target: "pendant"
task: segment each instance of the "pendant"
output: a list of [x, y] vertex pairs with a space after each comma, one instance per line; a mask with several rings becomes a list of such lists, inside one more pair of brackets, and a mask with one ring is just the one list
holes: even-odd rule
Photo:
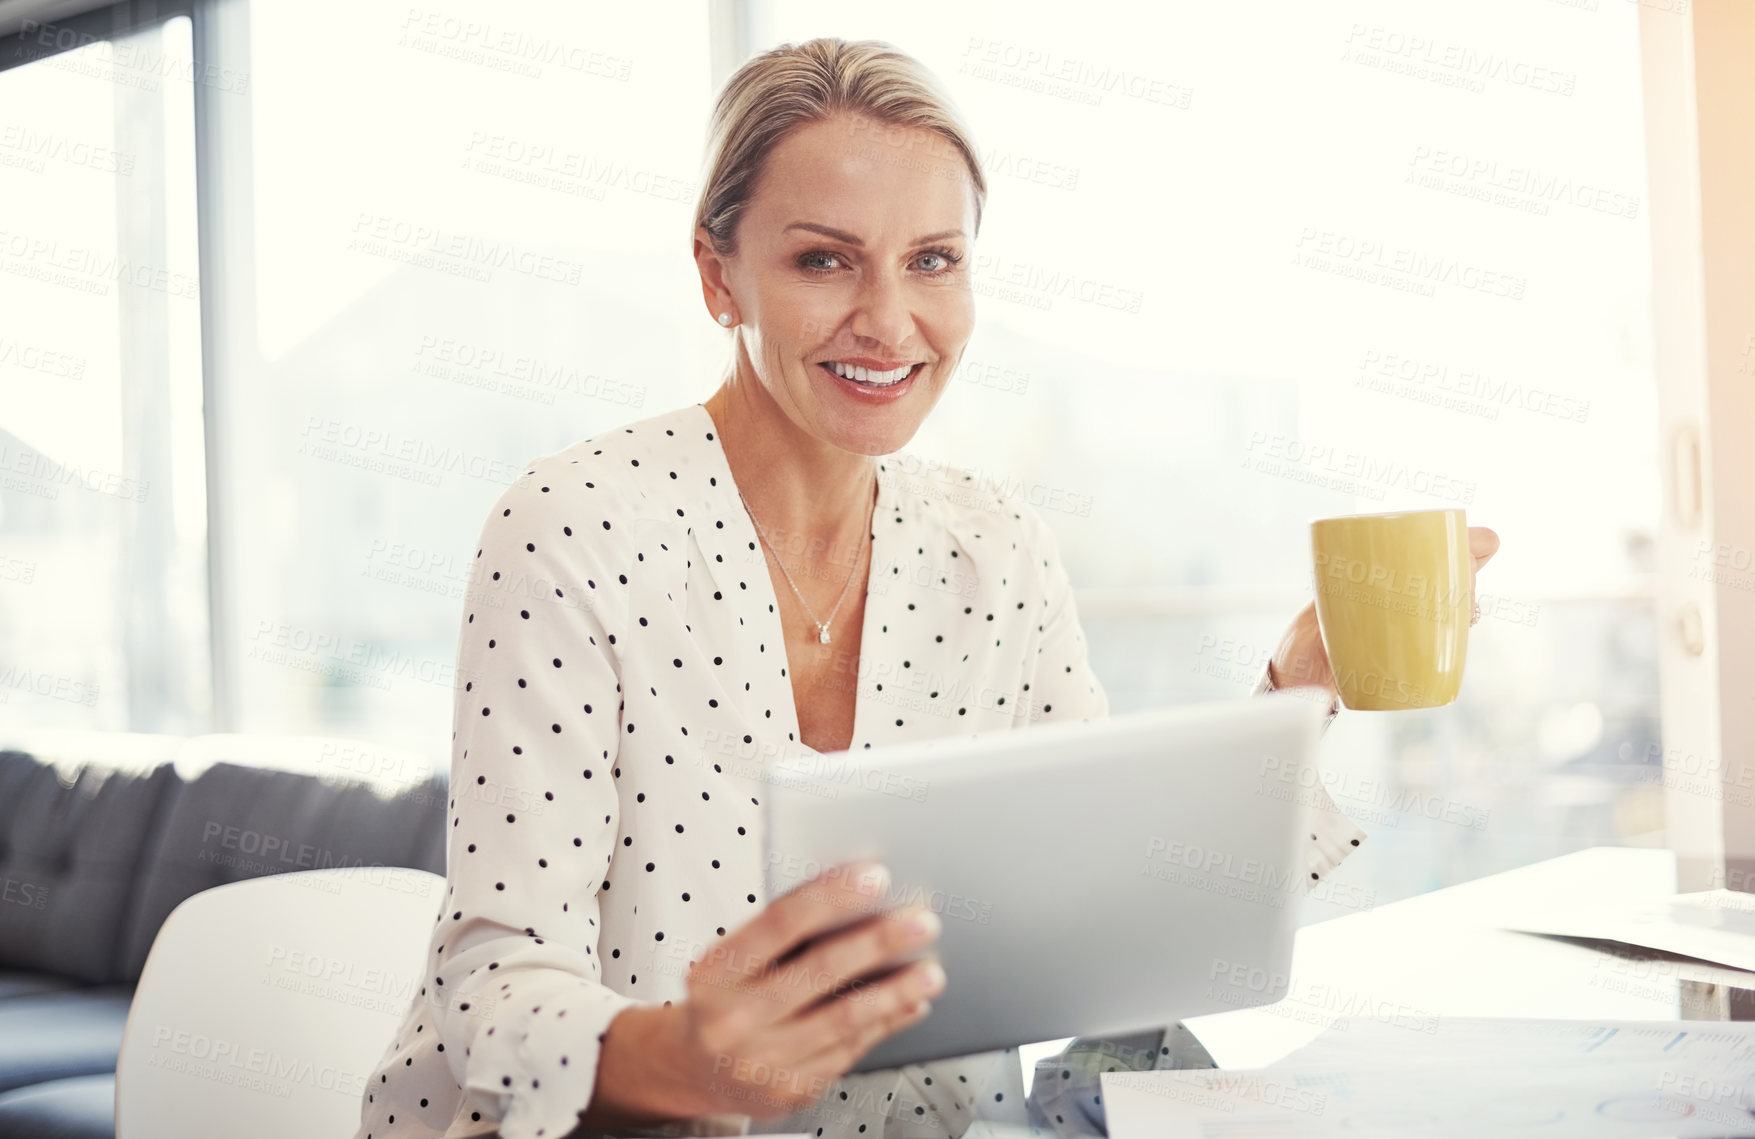
[[819, 626], [819, 644], [830, 644], [830, 634], [827, 626]]

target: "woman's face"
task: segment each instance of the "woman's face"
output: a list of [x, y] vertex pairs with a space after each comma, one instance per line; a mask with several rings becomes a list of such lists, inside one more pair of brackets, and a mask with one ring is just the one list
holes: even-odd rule
[[946, 388], [973, 329], [972, 255], [975, 191], [963, 160], [943, 136], [922, 129], [887, 126], [862, 118], [839, 116], [797, 129], [773, 149], [735, 233], [737, 253], [729, 259], [715, 259], [699, 229], [695, 248], [711, 313], [731, 311], [740, 324], [750, 372], [796, 428], [837, 448], [864, 455], [888, 454], [906, 445]]

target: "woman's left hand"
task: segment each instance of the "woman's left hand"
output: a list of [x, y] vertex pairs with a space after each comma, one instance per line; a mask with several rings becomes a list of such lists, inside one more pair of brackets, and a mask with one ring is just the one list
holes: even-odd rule
[[[1270, 675], [1275, 688], [1308, 687], [1322, 688], [1333, 698], [1338, 696], [1326, 650], [1321, 638], [1315, 603], [1311, 602], [1296, 618], [1285, 634], [1269, 664]], [[1470, 550], [1473, 557], [1470, 588], [1470, 612], [1474, 603], [1474, 577], [1496, 552], [1500, 544], [1497, 534], [1489, 528], [1472, 526], [1468, 530]]]

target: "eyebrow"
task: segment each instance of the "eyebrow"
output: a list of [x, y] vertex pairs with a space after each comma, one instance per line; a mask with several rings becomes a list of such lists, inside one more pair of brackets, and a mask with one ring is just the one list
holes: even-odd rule
[[[863, 247], [863, 241], [854, 235], [817, 223], [798, 221], [787, 226], [783, 232], [795, 229], [800, 229], [820, 234], [853, 246]], [[962, 229], [953, 229], [920, 237], [915, 240], [914, 244], [922, 244], [954, 237], [964, 237]]]

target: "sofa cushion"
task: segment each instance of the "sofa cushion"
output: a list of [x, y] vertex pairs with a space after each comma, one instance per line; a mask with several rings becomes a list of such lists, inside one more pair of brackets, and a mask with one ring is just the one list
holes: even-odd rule
[[55, 1080], [0, 1094], [0, 1139], [114, 1139], [115, 1074], [111, 1073]]
[[0, 1003], [0, 1092], [62, 1078], [114, 1072], [131, 1001], [132, 986], [106, 986], [18, 997]]
[[388, 799], [359, 783], [336, 784], [305, 775], [218, 762], [182, 788], [151, 841], [140, 871], [140, 885], [124, 931], [124, 977], [137, 980], [160, 925], [178, 903], [197, 892], [241, 879], [300, 870], [337, 867], [407, 867], [445, 874], [446, 782], [440, 777]]
[[0, 1000], [39, 993], [59, 991], [79, 987], [78, 983], [68, 978], [49, 973], [26, 971], [0, 970]]
[[120, 981], [118, 948], [126, 909], [136, 889], [136, 875], [160, 802], [178, 778], [168, 765], [138, 775], [91, 766], [79, 768], [68, 783], [56, 769], [18, 751], [0, 752], [0, 968], [50, 972], [92, 984]]

